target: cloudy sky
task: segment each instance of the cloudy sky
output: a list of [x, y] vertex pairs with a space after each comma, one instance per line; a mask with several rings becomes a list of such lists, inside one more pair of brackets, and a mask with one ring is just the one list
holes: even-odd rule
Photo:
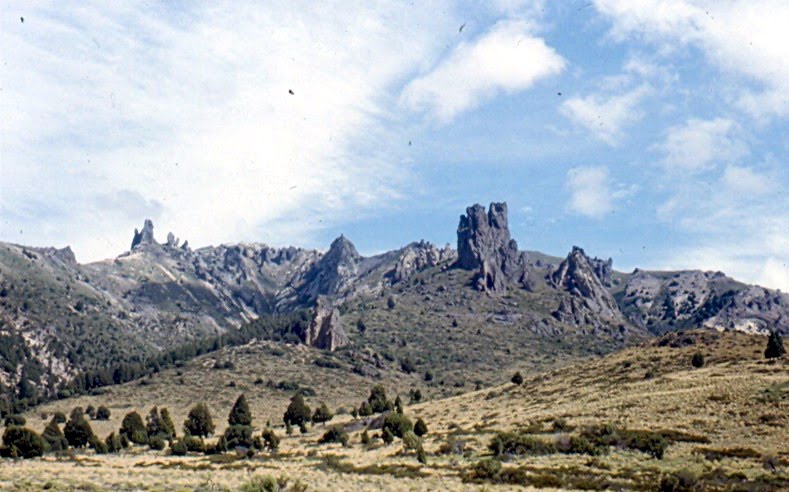
[[512, 233], [521, 247], [563, 256], [576, 243], [595, 256], [614, 257], [615, 268], [697, 268], [723, 271], [741, 279], [789, 291], [789, 8], [787, 0], [612, 0], [433, 2], [272, 1], [244, 2], [2, 2], [0, 17], [0, 240], [31, 245], [71, 245], [81, 262], [112, 257], [128, 249], [133, 229], [151, 217], [161, 241], [169, 230], [196, 246], [242, 241], [322, 248], [343, 232], [367, 255], [423, 238], [439, 244], [454, 243], [458, 216], [472, 202], [508, 201]]

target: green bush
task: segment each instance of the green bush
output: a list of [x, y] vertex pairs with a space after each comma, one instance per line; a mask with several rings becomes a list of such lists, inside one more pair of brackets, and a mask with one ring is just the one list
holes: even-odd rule
[[205, 451], [205, 444], [202, 438], [195, 436], [187, 435], [183, 437], [182, 441], [186, 447], [188, 452], [197, 452], [201, 453]]
[[423, 420], [422, 418], [418, 418], [414, 426], [414, 432], [417, 436], [421, 437], [427, 434], [428, 433], [428, 429], [426, 424]]
[[254, 440], [252, 436], [252, 427], [248, 425], [233, 425], [228, 427], [227, 427], [218, 444], [218, 448], [223, 451], [235, 449], [237, 447], [252, 448], [254, 444]]
[[360, 439], [362, 444], [366, 445], [370, 443], [370, 437], [366, 428], [361, 435]]
[[523, 384], [524, 379], [520, 372], [517, 372], [512, 376], [511, 381], [514, 384], [519, 385]]
[[77, 448], [81, 448], [88, 445], [91, 437], [94, 435], [92, 430], [83, 413], [79, 413], [73, 412], [70, 419], [66, 422], [63, 433], [70, 446]]
[[772, 331], [769, 336], [767, 346], [764, 353], [765, 357], [769, 359], [778, 358], [782, 357], [786, 353], [781, 335], [776, 331]]
[[166, 441], [161, 437], [160, 436], [156, 436], [149, 440], [148, 444], [151, 449], [156, 450], [161, 450], [165, 449], [166, 445]]
[[689, 492], [702, 490], [702, 486], [699, 482], [698, 477], [692, 472], [688, 470], [682, 470], [680, 471], [663, 477], [659, 485], [659, 492]]
[[20, 415], [13, 414], [5, 417], [4, 422], [4, 426], [7, 427], [13, 426], [22, 427], [26, 424], [26, 419]]
[[229, 414], [228, 421], [230, 426], [238, 425], [245, 426], [250, 426], [252, 422], [252, 416], [246, 399], [244, 394], [241, 394], [237, 399]]
[[319, 440], [319, 443], [323, 444], [330, 443], [340, 443], [344, 446], [348, 446], [349, 439], [348, 435], [341, 426], [337, 425], [338, 426], [333, 426], [328, 429]]
[[58, 411], [53, 414], [53, 420], [58, 424], [63, 424], [68, 420], [63, 412]]
[[402, 414], [394, 412], [387, 415], [384, 420], [382, 429], [384, 430], [388, 429], [394, 436], [402, 438], [406, 432], [413, 431], [413, 422]]
[[257, 476], [253, 477], [249, 480], [241, 485], [239, 489], [240, 492], [279, 492], [284, 489], [277, 480], [273, 477], [267, 475], [265, 476]]
[[525, 455], [542, 455], [555, 453], [557, 449], [554, 443], [543, 440], [526, 434], [509, 432], [499, 432], [494, 437], [489, 445], [489, 449], [497, 456], [506, 454]]
[[704, 366], [705, 364], [704, 356], [700, 352], [696, 352], [693, 356], [691, 362], [691, 363], [694, 368], [700, 368]]
[[170, 445], [170, 454], [176, 456], [186, 456], [188, 449], [183, 439], [177, 439]]
[[15, 458], [32, 458], [42, 456], [47, 449], [46, 441], [34, 431], [28, 428], [14, 425], [5, 428], [3, 435], [3, 447], [2, 452], [3, 456]]
[[200, 437], [206, 437], [212, 435], [215, 429], [215, 427], [209, 409], [205, 403], [197, 403], [190, 411], [187, 418], [184, 423], [184, 433], [188, 435]]
[[123, 419], [120, 427], [119, 434], [124, 437], [129, 441], [135, 444], [148, 444], [148, 433], [141, 417], [135, 410], [126, 414]]
[[105, 406], [99, 406], [96, 412], [96, 419], [99, 420], [103, 420], [105, 421], [110, 419], [111, 413], [109, 409]]
[[496, 459], [484, 459], [479, 461], [473, 466], [471, 474], [473, 479], [484, 480], [495, 480], [500, 474], [502, 469], [502, 465], [500, 461]]
[[66, 450], [68, 447], [68, 442], [57, 423], [54, 417], [47, 425], [42, 433], [42, 437], [46, 442], [50, 451], [57, 452]]
[[[371, 390], [371, 392], [368, 398], [368, 402], [372, 413], [379, 413], [393, 409], [393, 404], [387, 399], [385, 390], [382, 385], [376, 385]], [[361, 408], [360, 413], [361, 415]]]
[[106, 443], [108, 453], [116, 453], [120, 451], [125, 447], [123, 444], [121, 437], [117, 434], [113, 432], [113, 433], [109, 434], [105, 440], [105, 445]]
[[382, 430], [381, 437], [383, 442], [388, 445], [392, 443], [394, 441], [394, 437], [395, 437], [391, 430], [389, 428], [385, 428]]
[[310, 409], [305, 403], [302, 395], [297, 393], [291, 398], [290, 403], [283, 417], [283, 419], [286, 424], [302, 426], [311, 420], [312, 415]]
[[403, 436], [403, 446], [406, 451], [416, 450], [422, 446], [422, 440], [412, 431], [407, 431]]
[[280, 438], [274, 433], [273, 429], [267, 428], [263, 430], [261, 435], [264, 445], [269, 451], [274, 452], [279, 448]]
[[108, 448], [107, 444], [103, 441], [96, 435], [92, 435], [89, 439], [89, 447], [94, 450], [98, 454], [108, 454]]
[[334, 416], [325, 403], [323, 403], [318, 407], [316, 408], [312, 418], [312, 423], [321, 423], [325, 424], [325, 422], [330, 421]]

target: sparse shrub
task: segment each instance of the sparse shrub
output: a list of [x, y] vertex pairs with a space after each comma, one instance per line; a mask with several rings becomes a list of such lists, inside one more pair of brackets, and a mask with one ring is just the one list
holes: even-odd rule
[[93, 432], [88, 422], [84, 417], [84, 413], [80, 412], [72, 412], [71, 418], [66, 423], [64, 429], [64, 435], [70, 446], [77, 448], [81, 448], [86, 446], [93, 435]]
[[516, 385], [520, 385], [523, 384], [524, 379], [520, 372], [516, 372], [511, 378], [511, 382]]
[[177, 439], [172, 442], [170, 449], [170, 454], [176, 456], [184, 456], [187, 454], [188, 450], [186, 445], [182, 439]]
[[157, 407], [153, 407], [146, 419], [146, 431], [149, 441], [157, 437], [167, 441], [172, 440], [175, 436], [175, 429], [166, 407], [160, 411]]
[[382, 430], [389, 430], [395, 436], [401, 438], [408, 432], [413, 430], [413, 423], [405, 415], [397, 413], [389, 413], [384, 420]]
[[423, 446], [420, 445], [417, 450], [417, 461], [422, 464], [425, 465], [427, 464], [427, 455], [423, 447]]
[[402, 401], [399, 395], [398, 395], [395, 400], [394, 404], [394, 408], [396, 412], [402, 414], [404, 410], [403, 411], [403, 406]]
[[96, 415], [96, 410], [94, 406], [92, 405], [88, 405], [88, 406], [85, 410], [85, 414], [87, 414], [91, 419], [95, 419]]
[[771, 359], [778, 358], [782, 357], [786, 353], [781, 335], [776, 331], [772, 331], [769, 336], [767, 346], [764, 353], [766, 359]]
[[326, 357], [321, 357], [314, 360], [313, 362], [317, 367], [327, 368], [338, 369], [342, 367], [340, 363], [330, 358]]
[[465, 449], [465, 441], [459, 439], [452, 435], [449, 435], [443, 443], [439, 446], [438, 453], [442, 455], [457, 454], [459, 455], [464, 453]]
[[495, 480], [500, 474], [502, 469], [502, 465], [500, 461], [496, 459], [489, 459], [491, 458], [478, 461], [473, 467], [471, 472], [472, 478], [480, 480]]
[[265, 446], [269, 451], [274, 452], [278, 449], [280, 441], [279, 437], [274, 433], [273, 429], [267, 428], [263, 430], [261, 437]]
[[89, 439], [89, 447], [94, 450], [98, 454], [107, 454], [108, 450], [107, 444], [103, 441], [96, 435], [92, 435]]
[[240, 486], [239, 491], [242, 492], [280, 492], [283, 488], [275, 478], [271, 476], [266, 475], [264, 476], [255, 476]]
[[156, 436], [149, 440], [148, 444], [151, 449], [156, 450], [164, 450], [166, 445], [166, 441], [161, 437], [160, 436]]
[[696, 352], [693, 356], [691, 362], [692, 366], [695, 368], [699, 368], [703, 367], [705, 363], [704, 356], [700, 352]]
[[400, 364], [401, 370], [407, 374], [410, 374], [416, 371], [416, 365], [408, 356], [400, 361]]
[[424, 374], [424, 380], [425, 382], [429, 382], [433, 380], [434, 379], [434, 375], [431, 370], [427, 370]]
[[311, 420], [311, 411], [304, 401], [302, 395], [297, 393], [291, 398], [290, 403], [283, 417], [284, 423], [292, 425], [305, 426], [305, 424]]
[[381, 438], [384, 443], [388, 445], [392, 443], [394, 441], [394, 437], [395, 437], [391, 430], [388, 428], [384, 428], [381, 434]]
[[[379, 413], [393, 409], [392, 403], [387, 399], [385, 389], [380, 385], [376, 385], [371, 390], [368, 400], [371, 409], [371, 413]], [[360, 408], [360, 414], [362, 413]]]
[[417, 388], [410, 391], [409, 398], [410, 403], [412, 404], [421, 402], [423, 397], [421, 390]]
[[403, 442], [404, 449], [408, 451], [411, 450], [415, 450], [422, 446], [422, 440], [412, 431], [408, 431], [404, 433], [402, 440]]
[[189, 435], [183, 437], [182, 441], [186, 447], [188, 452], [196, 452], [201, 453], [205, 451], [205, 444], [202, 438], [200, 437]]
[[214, 433], [215, 427], [210, 412], [206, 404], [200, 403], [191, 408], [187, 418], [184, 423], [184, 433], [192, 436], [205, 437], [209, 436]]
[[63, 424], [68, 420], [63, 412], [58, 411], [53, 414], [53, 420], [58, 424]]
[[253, 384], [256, 385], [261, 385], [265, 384], [265, 382], [263, 378], [259, 377], [257, 378], [256, 378]]
[[370, 442], [370, 437], [368, 432], [366, 428], [361, 435], [361, 443], [365, 445], [369, 444]]
[[34, 431], [28, 428], [14, 425], [5, 428], [3, 435], [3, 447], [2, 452], [3, 456], [15, 458], [32, 458], [42, 456], [47, 449], [46, 441]]
[[365, 400], [360, 406], [358, 410], [358, 415], [362, 417], [366, 417], [372, 415], [372, 408], [369, 403]]
[[308, 432], [308, 428], [306, 422], [302, 422], [304, 423], [299, 424], [299, 430], [301, 434], [305, 434]]
[[66, 450], [68, 447], [68, 442], [57, 423], [54, 418], [46, 426], [42, 434], [42, 438], [47, 442], [49, 450], [56, 452]]
[[562, 418], [557, 418], [553, 420], [552, 428], [553, 432], [566, 432], [572, 430], [572, 427], [567, 423], [566, 419]]
[[322, 444], [331, 443], [340, 443], [344, 446], [348, 445], [349, 438], [347, 433], [343, 429], [340, 425], [336, 425], [330, 427], [323, 435], [318, 442]]
[[694, 473], [688, 470], [680, 470], [682, 471], [665, 476], [661, 481], [659, 487], [659, 492], [689, 492], [701, 490], [698, 478]]
[[392, 310], [393, 309], [396, 307], [396, 301], [394, 297], [392, 296], [390, 296], [387, 300], [387, 305], [388, 309]]
[[417, 436], [421, 437], [427, 434], [428, 433], [428, 429], [426, 424], [422, 418], [418, 418], [414, 426], [414, 432]]
[[94, 417], [98, 420], [103, 420], [105, 421], [110, 419], [111, 413], [109, 409], [105, 406], [99, 406], [96, 412], [96, 417]]
[[572, 436], [568, 438], [558, 439], [556, 445], [558, 450], [563, 453], [570, 454], [586, 454], [592, 456], [596, 456], [600, 454], [600, 449], [595, 446], [590, 440], [582, 436]]

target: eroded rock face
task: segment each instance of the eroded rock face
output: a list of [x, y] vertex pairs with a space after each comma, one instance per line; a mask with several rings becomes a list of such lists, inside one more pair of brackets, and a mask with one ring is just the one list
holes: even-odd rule
[[305, 282], [301, 290], [301, 301], [307, 303], [314, 302], [320, 296], [335, 296], [348, 289], [359, 272], [359, 265], [362, 259], [355, 247], [348, 239], [342, 235], [333, 241], [329, 249], [312, 267], [306, 276]]
[[151, 244], [156, 244], [153, 231], [154, 227], [152, 222], [150, 219], [146, 219], [143, 227], [141, 231], [135, 230], [133, 240], [131, 244], [131, 249], [134, 250], [136, 246]]
[[309, 346], [325, 350], [333, 351], [343, 346], [347, 345], [349, 341], [343, 329], [338, 309], [332, 306], [329, 301], [320, 296], [313, 310], [313, 319], [308, 329], [299, 335], [304, 343]]
[[457, 257], [456, 252], [447, 245], [442, 249], [437, 248], [436, 246], [428, 242], [420, 241], [408, 245], [398, 259], [391, 273], [392, 282], [395, 283], [408, 279], [415, 273], [424, 269], [436, 266], [442, 263], [454, 262]]
[[[598, 275], [596, 266], [599, 265], [600, 260], [589, 258], [580, 247], [574, 247], [567, 257], [550, 276], [549, 281], [555, 287], [570, 293], [572, 297], [561, 301], [559, 308], [553, 313], [555, 318], [563, 322], [574, 325], [597, 325], [600, 320], [612, 324], [625, 323], [624, 317], [620, 311], [614, 298], [606, 288]], [[610, 270], [607, 278], [610, 279]]]
[[506, 203], [492, 203], [487, 212], [482, 205], [476, 204], [466, 209], [466, 214], [461, 216], [457, 232], [458, 244], [458, 252], [457, 267], [468, 270], [478, 270], [474, 281], [476, 289], [492, 292], [502, 292], [511, 284], [524, 285], [526, 274], [526, 263], [524, 255], [518, 250], [517, 242], [509, 235]]

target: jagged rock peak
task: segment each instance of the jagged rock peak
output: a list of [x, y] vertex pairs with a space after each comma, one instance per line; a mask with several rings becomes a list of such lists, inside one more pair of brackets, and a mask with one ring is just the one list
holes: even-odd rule
[[146, 219], [143, 227], [141, 231], [135, 230], [133, 240], [131, 246], [132, 251], [136, 247], [140, 245], [151, 244], [156, 244], [153, 231], [154, 227], [152, 222], [150, 219]]
[[347, 345], [349, 341], [343, 329], [340, 317], [339, 310], [335, 307], [325, 298], [321, 296], [317, 300], [316, 304], [312, 311], [313, 318], [309, 326], [304, 332], [299, 335], [305, 344], [319, 349], [333, 351], [343, 346]]
[[466, 215], [461, 215], [457, 232], [458, 240], [458, 252], [457, 267], [468, 270], [479, 270], [474, 281], [477, 289], [487, 291], [503, 291], [512, 283], [524, 283], [526, 275], [526, 264], [524, 256], [518, 249], [517, 242], [511, 238], [508, 226], [507, 203], [491, 203], [487, 213], [483, 205], [476, 204], [466, 209]]
[[357, 250], [351, 241], [347, 239], [344, 235], [341, 235], [332, 242], [326, 256], [340, 260], [358, 262], [361, 258]]
[[408, 279], [415, 273], [424, 269], [448, 262], [454, 262], [457, 258], [456, 252], [447, 244], [442, 250], [431, 243], [423, 240], [411, 243], [403, 248], [393, 270], [388, 274], [394, 283]]

